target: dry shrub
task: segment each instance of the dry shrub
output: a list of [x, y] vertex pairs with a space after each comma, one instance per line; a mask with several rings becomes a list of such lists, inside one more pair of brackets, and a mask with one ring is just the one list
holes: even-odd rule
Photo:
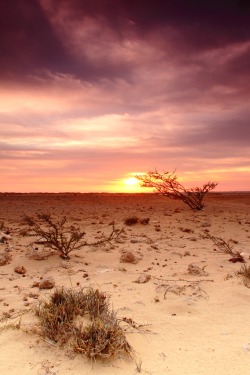
[[[132, 357], [133, 350], [127, 341], [123, 330], [113, 310], [110, 310], [109, 299], [107, 295], [101, 291], [92, 289], [76, 291], [62, 288], [56, 290], [51, 296], [49, 301], [41, 302], [37, 310], [37, 314], [40, 321], [42, 335], [62, 345], [68, 343], [73, 350], [93, 360], [100, 358], [113, 358], [122, 355]], [[85, 316], [87, 314], [91, 321], [86, 325], [80, 324], [76, 322], [77, 316]]]
[[125, 252], [121, 255], [120, 260], [121, 263], [131, 263], [135, 264], [138, 263], [138, 259], [133, 253], [126, 251], [128, 252]]
[[234, 245], [238, 243], [238, 242], [232, 239], [230, 239], [227, 241], [219, 237], [213, 236], [208, 234], [204, 237], [211, 239], [215, 245], [216, 245], [220, 252], [231, 255], [232, 257], [236, 257], [243, 260], [244, 262], [244, 258], [239, 251], [235, 251], [233, 248]]
[[139, 218], [136, 216], [133, 216], [129, 217], [124, 220], [124, 224], [128, 226], [131, 226], [137, 224], [139, 222]]
[[127, 218], [124, 220], [125, 225], [130, 226], [134, 225], [138, 223], [145, 225], [148, 225], [150, 220], [150, 218], [143, 218], [141, 219], [136, 216], [132, 216]]
[[71, 251], [79, 249], [87, 243], [83, 239], [85, 232], [80, 230], [78, 227], [72, 225], [68, 225], [66, 216], [59, 219], [55, 219], [50, 213], [41, 212], [36, 214], [36, 217], [25, 215], [22, 220], [22, 223], [27, 226], [29, 230], [32, 229], [36, 237], [38, 237], [38, 241], [34, 242], [39, 243], [49, 246], [47, 247], [53, 250], [59, 251], [62, 257], [67, 259]]
[[117, 229], [113, 226], [112, 231], [108, 237], [103, 236], [101, 239], [93, 243], [88, 243], [84, 238], [86, 233], [77, 226], [69, 224], [66, 215], [58, 219], [54, 218], [50, 213], [38, 212], [35, 217], [24, 215], [22, 221], [23, 225], [27, 226], [27, 230], [32, 230], [34, 234], [38, 239], [34, 243], [46, 245], [51, 250], [59, 252], [61, 257], [65, 259], [69, 259], [69, 255], [72, 251], [77, 250], [85, 246], [97, 246], [101, 244], [115, 240], [119, 237], [122, 231]]

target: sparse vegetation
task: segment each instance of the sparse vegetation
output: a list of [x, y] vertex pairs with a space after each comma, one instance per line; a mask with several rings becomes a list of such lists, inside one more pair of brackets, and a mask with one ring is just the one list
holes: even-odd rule
[[[110, 309], [109, 298], [105, 293], [92, 289], [76, 291], [62, 288], [56, 290], [51, 296], [49, 301], [42, 301], [37, 310], [41, 328], [41, 332], [43, 336], [61, 345], [68, 344], [74, 352], [80, 353], [93, 361], [100, 358], [114, 358], [118, 356], [126, 356], [132, 358], [133, 350], [127, 340], [123, 329], [120, 324], [120, 320], [117, 319], [114, 311]], [[77, 317], [83, 317], [88, 315], [90, 320], [87, 324], [77, 321]]]
[[139, 220], [140, 224], [144, 225], [148, 225], [150, 220], [150, 218], [143, 218]]
[[128, 251], [127, 251], [123, 252], [123, 253], [120, 258], [120, 262], [123, 263], [130, 263], [134, 264], [138, 263], [139, 259], [132, 253]]
[[67, 218], [68, 217], [64, 216], [57, 220], [49, 213], [40, 212], [42, 213], [37, 213], [35, 217], [24, 215], [22, 220], [22, 224], [27, 226], [30, 230], [31, 228], [33, 232], [38, 239], [36, 242], [41, 243], [45, 245], [50, 249], [55, 250], [59, 252], [62, 258], [69, 259], [69, 255], [72, 251], [77, 250], [85, 246], [97, 246], [106, 242], [110, 242], [118, 238], [123, 230], [115, 229], [114, 225], [112, 231], [108, 237], [102, 237], [99, 241], [92, 243], [88, 243], [84, 238], [86, 233], [79, 228], [73, 225], [68, 225]]
[[168, 197], [172, 199], [181, 200], [191, 208], [192, 210], [196, 211], [203, 210], [204, 206], [203, 200], [206, 194], [217, 187], [217, 183], [213, 182], [209, 182], [203, 185], [202, 187], [186, 188], [178, 181], [178, 178], [175, 172], [165, 172], [161, 175], [156, 169], [154, 172], [150, 171], [144, 174], [135, 176], [141, 183], [142, 187], [154, 188], [156, 192], [160, 194]]
[[211, 239], [216, 246], [219, 250], [219, 252], [231, 255], [233, 257], [239, 258], [239, 261], [241, 258], [243, 262], [245, 260], [239, 251], [235, 251], [233, 248], [234, 245], [238, 242], [232, 239], [231, 239], [227, 241], [219, 237], [213, 236], [209, 234], [208, 234], [204, 237]]
[[127, 218], [124, 220], [125, 225], [130, 226], [137, 224], [139, 222], [139, 218], [136, 216], [132, 216]]
[[248, 265], [244, 263], [241, 267], [239, 271], [236, 272], [236, 275], [242, 278], [243, 282], [246, 287], [250, 288], [250, 265]]
[[2, 266], [6, 265], [10, 263], [12, 258], [11, 253], [10, 255], [9, 251], [5, 250], [1, 253], [0, 254], [0, 266]]
[[136, 216], [132, 216], [127, 218], [124, 220], [125, 225], [130, 226], [134, 225], [138, 223], [145, 225], [148, 225], [150, 220], [149, 218], [143, 218], [141, 219]]
[[82, 354], [92, 360], [118, 357], [119, 355], [131, 357], [132, 353], [132, 349], [125, 336], [124, 332], [117, 319], [114, 312], [106, 313], [95, 319], [89, 324], [86, 326], [77, 327], [75, 331], [75, 341], [73, 345], [74, 351]]
[[178, 227], [180, 228], [178, 229], [184, 233], [194, 233], [194, 230], [193, 230], [189, 228]]

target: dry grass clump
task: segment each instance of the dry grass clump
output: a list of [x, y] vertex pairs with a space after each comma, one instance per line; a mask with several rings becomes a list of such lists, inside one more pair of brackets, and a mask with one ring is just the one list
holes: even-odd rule
[[80, 310], [78, 304], [78, 298], [69, 290], [63, 288], [61, 289], [56, 289], [51, 296], [49, 301], [41, 301], [37, 309], [37, 314], [39, 318], [42, 335], [46, 337], [55, 342], [66, 343], [72, 333], [72, 324], [75, 317], [79, 314]]
[[[109, 299], [107, 295], [97, 289], [95, 290], [91, 288], [87, 290], [73, 291], [75, 290], [61, 288], [56, 290], [51, 296], [49, 301], [42, 301], [36, 311], [40, 321], [41, 331], [43, 336], [61, 345], [68, 344], [75, 352], [80, 353], [91, 360], [95, 360], [99, 358], [113, 358], [119, 356], [124, 356], [132, 357], [133, 351], [125, 336], [125, 334], [113, 310], [110, 310]], [[77, 323], [76, 318], [87, 316], [90, 320], [89, 324]]]
[[82, 291], [79, 292], [77, 297], [79, 306], [81, 310], [88, 313], [91, 319], [94, 319], [106, 314], [109, 310], [109, 299], [107, 295], [97, 289], [95, 290], [91, 288], [83, 295], [85, 296], [82, 295]]
[[109, 313], [107, 312], [100, 317], [95, 319], [88, 325], [77, 328], [75, 337], [77, 337], [73, 345], [74, 351], [82, 354], [91, 360], [96, 359], [114, 358], [125, 355], [131, 357], [133, 351], [125, 336], [124, 332], [115, 316], [114, 312]]
[[242, 278], [244, 285], [248, 287], [249, 289], [250, 287], [250, 265], [248, 265], [244, 263], [241, 267], [239, 271], [237, 271], [236, 275]]

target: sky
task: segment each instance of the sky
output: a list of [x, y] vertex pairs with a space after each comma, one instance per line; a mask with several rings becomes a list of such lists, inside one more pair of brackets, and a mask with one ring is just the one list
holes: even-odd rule
[[200, 186], [209, 181], [217, 181], [217, 191], [250, 190], [250, 9], [249, 0], [16, 0], [0, 0], [0, 192], [147, 192], [134, 183], [134, 175], [157, 169], [158, 172], [175, 171], [185, 186]]

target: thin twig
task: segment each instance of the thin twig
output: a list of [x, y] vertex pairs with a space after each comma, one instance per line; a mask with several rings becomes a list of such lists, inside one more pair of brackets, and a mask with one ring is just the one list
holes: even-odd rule
[[214, 282], [214, 280], [212, 279], [205, 279], [193, 280], [179, 279], [173, 280], [175, 279], [170, 280], [172, 279], [166, 279], [160, 278], [153, 276], [151, 278], [162, 281], [167, 282], [185, 282], [192, 283], [209, 282]]

